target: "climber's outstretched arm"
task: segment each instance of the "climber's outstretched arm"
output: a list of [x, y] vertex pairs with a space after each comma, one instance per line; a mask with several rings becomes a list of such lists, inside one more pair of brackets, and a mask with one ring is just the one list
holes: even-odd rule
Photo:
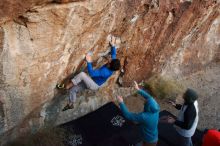
[[146, 119], [144, 117], [144, 113], [135, 113], [129, 112], [129, 111], [125, 104], [124, 104], [122, 96], [117, 96], [117, 100], [119, 101], [120, 108], [124, 116], [128, 119], [135, 122], [141, 123], [145, 121]]
[[113, 35], [111, 38], [111, 41], [109, 42], [111, 47], [111, 59], [116, 59], [116, 51], [117, 53], [116, 46], [116, 39]]
[[111, 57], [112, 59], [116, 59], [116, 53], [117, 51], [115, 46], [111, 46]]
[[135, 86], [134, 86], [137, 91], [137, 93], [141, 95], [142, 96], [147, 100], [153, 99], [153, 98], [150, 94], [139, 88], [139, 86], [137, 82], [135, 80], [134, 83]]
[[146, 100], [150, 100], [154, 98], [147, 92], [141, 89], [140, 89], [136, 92], [145, 98]]
[[91, 78], [92, 77], [104, 77], [104, 78], [109, 76], [110, 73], [108, 72], [102, 71], [104, 70], [97, 69], [93, 69], [92, 63], [92, 59], [90, 54], [88, 54], [86, 55], [87, 65], [88, 72]]

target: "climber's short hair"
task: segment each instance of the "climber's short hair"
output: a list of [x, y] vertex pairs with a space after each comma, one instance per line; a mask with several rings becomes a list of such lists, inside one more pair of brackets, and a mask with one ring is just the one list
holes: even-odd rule
[[121, 66], [120, 61], [119, 59], [113, 59], [110, 63], [110, 67], [109, 65], [110, 70], [115, 71], [119, 70]]

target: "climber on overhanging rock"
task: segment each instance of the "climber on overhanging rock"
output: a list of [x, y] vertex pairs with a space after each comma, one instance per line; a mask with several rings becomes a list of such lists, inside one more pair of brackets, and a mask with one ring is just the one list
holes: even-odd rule
[[64, 84], [56, 86], [60, 89], [64, 88], [65, 89], [70, 90], [69, 100], [67, 104], [63, 109], [63, 111], [74, 108], [74, 103], [76, 100], [76, 94], [81, 91], [85, 89], [97, 90], [98, 89], [102, 86], [113, 73], [115, 71], [119, 70], [121, 65], [120, 64], [120, 60], [118, 59], [116, 59], [116, 46], [115, 48], [116, 38], [114, 37], [112, 37], [110, 42], [109, 43], [111, 46], [111, 60], [108, 61], [108, 63], [97, 69], [93, 69], [92, 62], [91, 53], [89, 53], [86, 55], [87, 67], [89, 76], [86, 73], [82, 72], [77, 75], [72, 79], [65, 85]]

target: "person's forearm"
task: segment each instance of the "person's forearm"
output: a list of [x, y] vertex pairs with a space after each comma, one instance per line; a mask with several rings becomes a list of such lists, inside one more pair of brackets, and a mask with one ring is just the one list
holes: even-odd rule
[[152, 96], [143, 90], [141, 89], [140, 89], [136, 92], [145, 98], [147, 100], [151, 98], [152, 98]]
[[192, 126], [195, 120], [196, 116], [196, 111], [190, 111], [189, 109], [186, 109], [185, 113], [184, 111], [184, 121], [182, 121], [176, 120], [174, 124], [184, 129], [189, 130]]
[[125, 102], [120, 102], [122, 103], [119, 103], [120, 108], [123, 114], [127, 119], [131, 120], [130, 113], [128, 109], [124, 103]]
[[119, 105], [121, 110], [123, 114], [127, 114], [129, 112], [125, 104], [123, 103], [125, 102], [120, 102]]
[[189, 130], [193, 124], [193, 121], [187, 122], [189, 121], [184, 121], [184, 122], [177, 120], [176, 120], [174, 124], [183, 129]]
[[126, 118], [132, 121], [137, 122], [143, 122], [143, 118], [141, 114], [138, 114], [129, 112], [128, 108], [126, 106], [122, 101], [120, 104], [119, 102], [120, 108], [121, 110], [125, 118]]
[[112, 59], [116, 59], [116, 52], [117, 54], [116, 47], [115, 46], [111, 46], [111, 57]]
[[94, 70], [93, 69], [93, 67], [91, 62], [87, 62], [87, 67], [88, 71]]
[[185, 125], [184, 122], [182, 122], [178, 120], [177, 120], [173, 123], [176, 125], [181, 128], [185, 129]]
[[93, 67], [91, 62], [87, 62], [87, 69], [90, 76], [94, 75], [93, 74]]

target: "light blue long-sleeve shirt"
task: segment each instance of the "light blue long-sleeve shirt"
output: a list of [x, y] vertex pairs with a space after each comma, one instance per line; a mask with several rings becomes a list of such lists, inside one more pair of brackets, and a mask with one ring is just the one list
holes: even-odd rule
[[150, 143], [154, 143], [158, 141], [158, 126], [159, 114], [160, 108], [156, 101], [153, 98], [153, 97], [146, 92], [142, 90], [139, 90], [138, 93], [144, 97], [147, 101], [144, 106], [144, 111], [140, 113], [133, 113], [129, 112], [129, 111], [124, 103], [120, 103], [120, 107], [124, 116], [128, 119], [135, 122], [139, 123], [143, 141]]
[[[87, 66], [88, 72], [90, 76], [90, 78], [91, 76], [93, 80], [100, 86], [112, 75], [114, 71], [110, 70], [107, 66], [108, 65], [103, 65], [101, 68], [97, 69], [93, 69], [92, 63], [91, 62], [87, 62]], [[111, 57], [112, 59], [116, 59], [116, 49], [113, 45], [111, 48]]]

